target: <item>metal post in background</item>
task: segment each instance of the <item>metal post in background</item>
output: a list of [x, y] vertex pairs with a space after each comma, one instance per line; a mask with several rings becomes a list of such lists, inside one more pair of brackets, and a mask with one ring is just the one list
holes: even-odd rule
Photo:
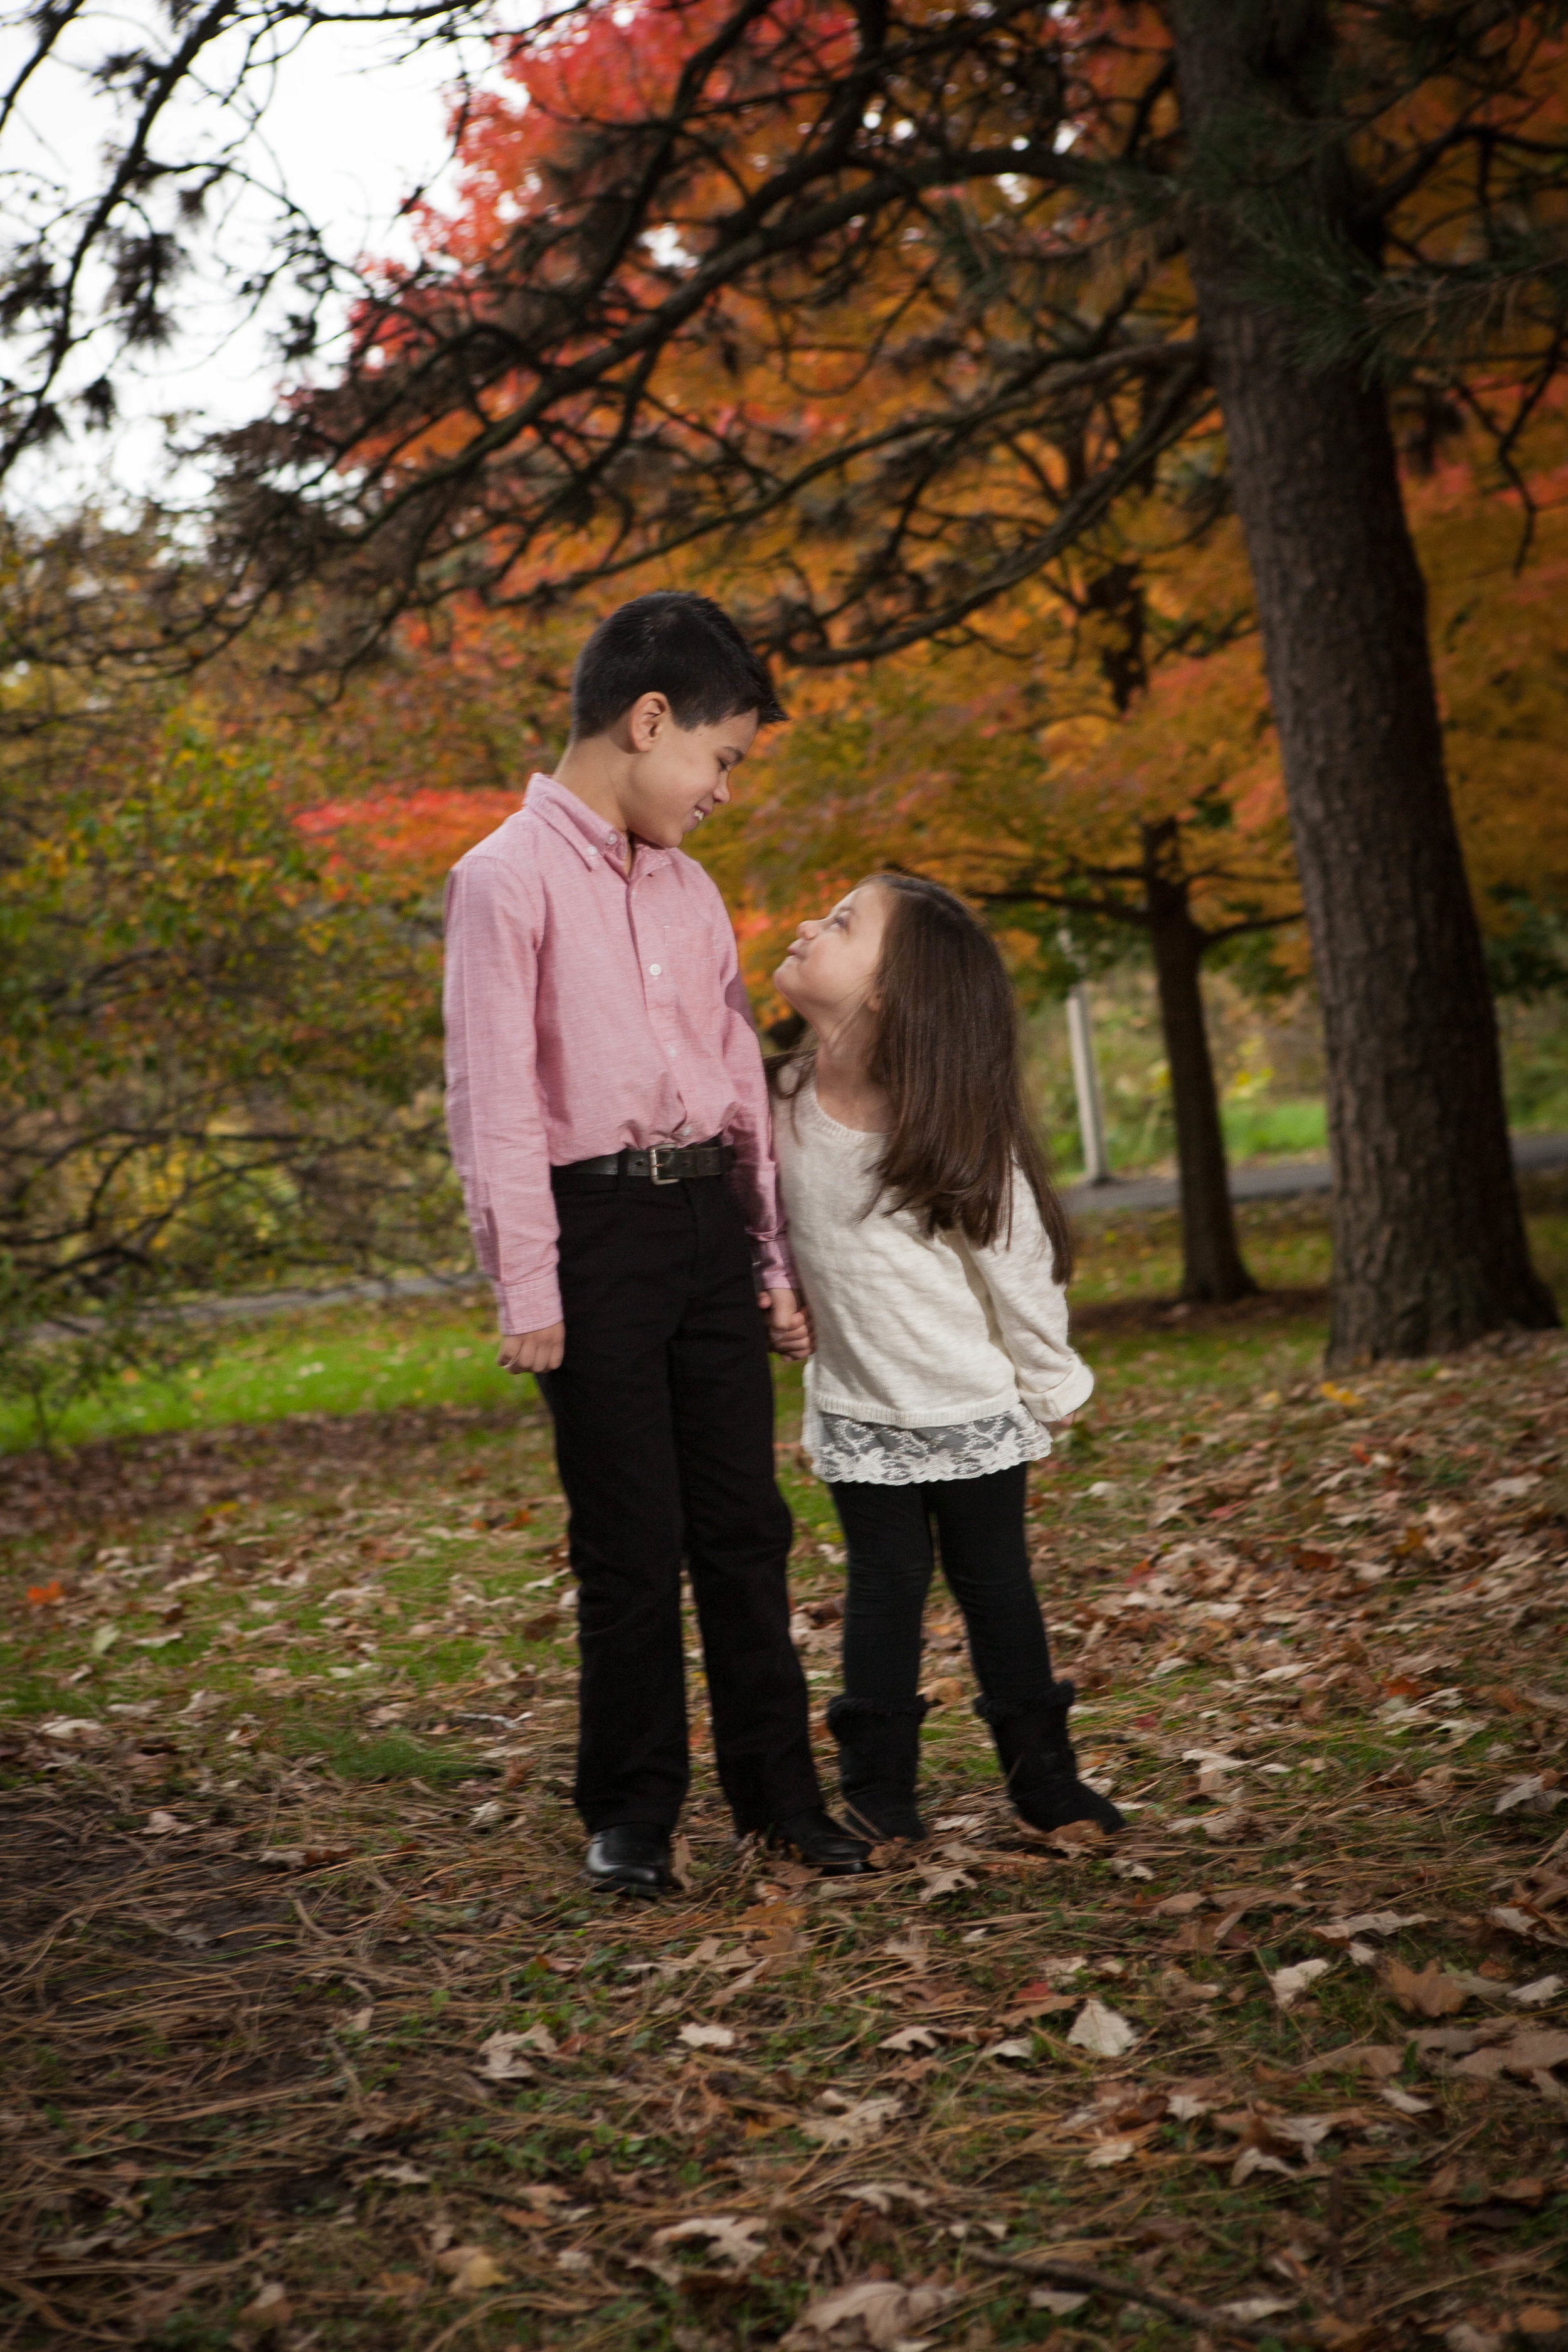
[[1084, 1181], [1094, 1185], [1112, 1181], [1108, 1155], [1104, 1116], [1098, 1075], [1088, 986], [1079, 982], [1066, 998], [1068, 1034], [1084, 1164]]

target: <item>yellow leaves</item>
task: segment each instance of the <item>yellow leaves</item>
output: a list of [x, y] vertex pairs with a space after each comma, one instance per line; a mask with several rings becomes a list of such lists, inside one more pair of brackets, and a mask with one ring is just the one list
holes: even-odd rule
[[421, 2299], [425, 2292], [425, 2281], [419, 2273], [412, 2271], [384, 2270], [378, 2274], [375, 2284], [375, 2292], [386, 2299], [410, 2305]]
[[[326, 1225], [350, 1223], [353, 1247], [406, 1236], [443, 1179], [437, 1110], [415, 1116], [413, 1099], [438, 1076], [437, 948], [430, 934], [387, 920], [385, 887], [359, 877], [329, 897], [319, 878], [320, 852], [300, 835], [271, 774], [248, 747], [220, 743], [191, 714], [135, 709], [55, 786], [9, 879], [26, 910], [0, 945], [0, 1024], [5, 1094], [37, 1107], [17, 1171], [30, 1221], [15, 1236], [39, 1281], [39, 1316], [70, 1311], [72, 1268], [121, 1250], [146, 1282], [222, 1287], [242, 1265], [281, 1270], [295, 1249], [318, 1263], [345, 1255]], [[47, 1389], [68, 1390], [83, 1343], [31, 1356]]]
[[443, 2250], [436, 2255], [437, 2266], [447, 2275], [452, 2292], [465, 2295], [477, 2294], [507, 2283], [508, 2275], [485, 2248], [475, 2244], [466, 2244]]
[[1469, 449], [1409, 490], [1410, 512], [1432, 602], [1433, 641], [1453, 795], [1479, 909], [1489, 928], [1506, 929], [1510, 919], [1493, 894], [1501, 887], [1552, 898], [1568, 890], [1568, 805], [1562, 792], [1560, 754], [1568, 706], [1561, 659], [1561, 616], [1568, 592], [1568, 524], [1551, 469], [1560, 466], [1564, 446], [1564, 406], [1560, 390], [1549, 399], [1521, 457], [1544, 493], [1529, 563], [1518, 570], [1521, 517], [1515, 499], [1490, 488], [1482, 470], [1484, 453]]

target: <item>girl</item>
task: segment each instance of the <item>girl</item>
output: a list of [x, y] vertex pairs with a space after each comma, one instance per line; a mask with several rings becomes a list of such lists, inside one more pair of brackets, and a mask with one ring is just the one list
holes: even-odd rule
[[773, 980], [816, 1042], [773, 1063], [775, 1146], [793, 1249], [812, 1320], [790, 1352], [806, 1356], [805, 1449], [833, 1496], [848, 1549], [841, 1695], [828, 1707], [846, 1801], [861, 1827], [882, 1838], [923, 1838], [915, 1796], [922, 1701], [918, 1695], [922, 1611], [932, 1570], [933, 1522], [946, 1579], [963, 1613], [981, 1700], [1016, 1811], [1040, 1830], [1083, 1819], [1117, 1830], [1123, 1817], [1080, 1781], [1065, 1725], [1074, 1685], [1055, 1680], [1025, 1542], [1026, 1468], [1090, 1394], [1093, 1377], [1068, 1346], [1063, 1282], [1070, 1268], [1070, 1234], [1025, 1109], [1012, 992], [995, 944], [955, 896], [922, 879], [884, 873], [861, 883], [822, 921], [805, 921]]

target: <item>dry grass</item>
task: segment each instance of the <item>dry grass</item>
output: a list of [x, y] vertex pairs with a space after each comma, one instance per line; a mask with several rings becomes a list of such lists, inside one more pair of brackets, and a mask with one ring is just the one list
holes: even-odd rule
[[[401, 1413], [163, 1439], [7, 1465], [12, 1713], [5, 1722], [4, 2346], [500, 2347], [983, 2346], [1312, 2339], [1338, 2352], [1431, 2337], [1456, 2352], [1564, 2338], [1568, 2000], [1542, 1982], [1568, 1973], [1568, 1853], [1558, 1779], [1568, 1724], [1563, 1615], [1568, 1535], [1568, 1351], [1542, 1340], [1331, 1389], [1210, 1351], [1173, 1393], [1170, 1335], [1119, 1358], [1085, 1439], [1036, 1481], [1038, 1568], [1063, 1665], [1086, 1686], [1079, 1751], [1135, 1812], [1114, 1849], [1020, 1832], [997, 1795], [952, 1608], [933, 1600], [926, 1777], [933, 1843], [868, 1882], [827, 1884], [731, 1842], [698, 1724], [689, 1890], [656, 1907], [594, 1904], [576, 1882], [581, 1840], [569, 1805], [574, 1663], [553, 1483], [538, 1414]], [[819, 1699], [836, 1688], [833, 1531], [783, 1447], [799, 1518], [797, 1629]], [[1080, 2038], [1107, 2011], [1137, 2038], [1112, 2057]], [[1072, 2283], [1082, 2268], [1173, 2307]], [[1285, 2007], [1281, 1970], [1326, 1959]]]

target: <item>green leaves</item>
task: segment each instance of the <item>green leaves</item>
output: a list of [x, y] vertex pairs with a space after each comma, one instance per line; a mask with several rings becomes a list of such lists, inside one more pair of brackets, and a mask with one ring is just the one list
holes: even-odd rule
[[439, 1123], [438, 951], [429, 930], [405, 919], [389, 887], [328, 866], [297, 827], [266, 763], [182, 709], [132, 696], [79, 758], [19, 759], [0, 778], [0, 1386], [30, 1398], [43, 1431], [60, 1403], [136, 1363], [168, 1363], [194, 1350], [192, 1328], [167, 1310], [191, 1293], [441, 1257], [459, 1232]]

